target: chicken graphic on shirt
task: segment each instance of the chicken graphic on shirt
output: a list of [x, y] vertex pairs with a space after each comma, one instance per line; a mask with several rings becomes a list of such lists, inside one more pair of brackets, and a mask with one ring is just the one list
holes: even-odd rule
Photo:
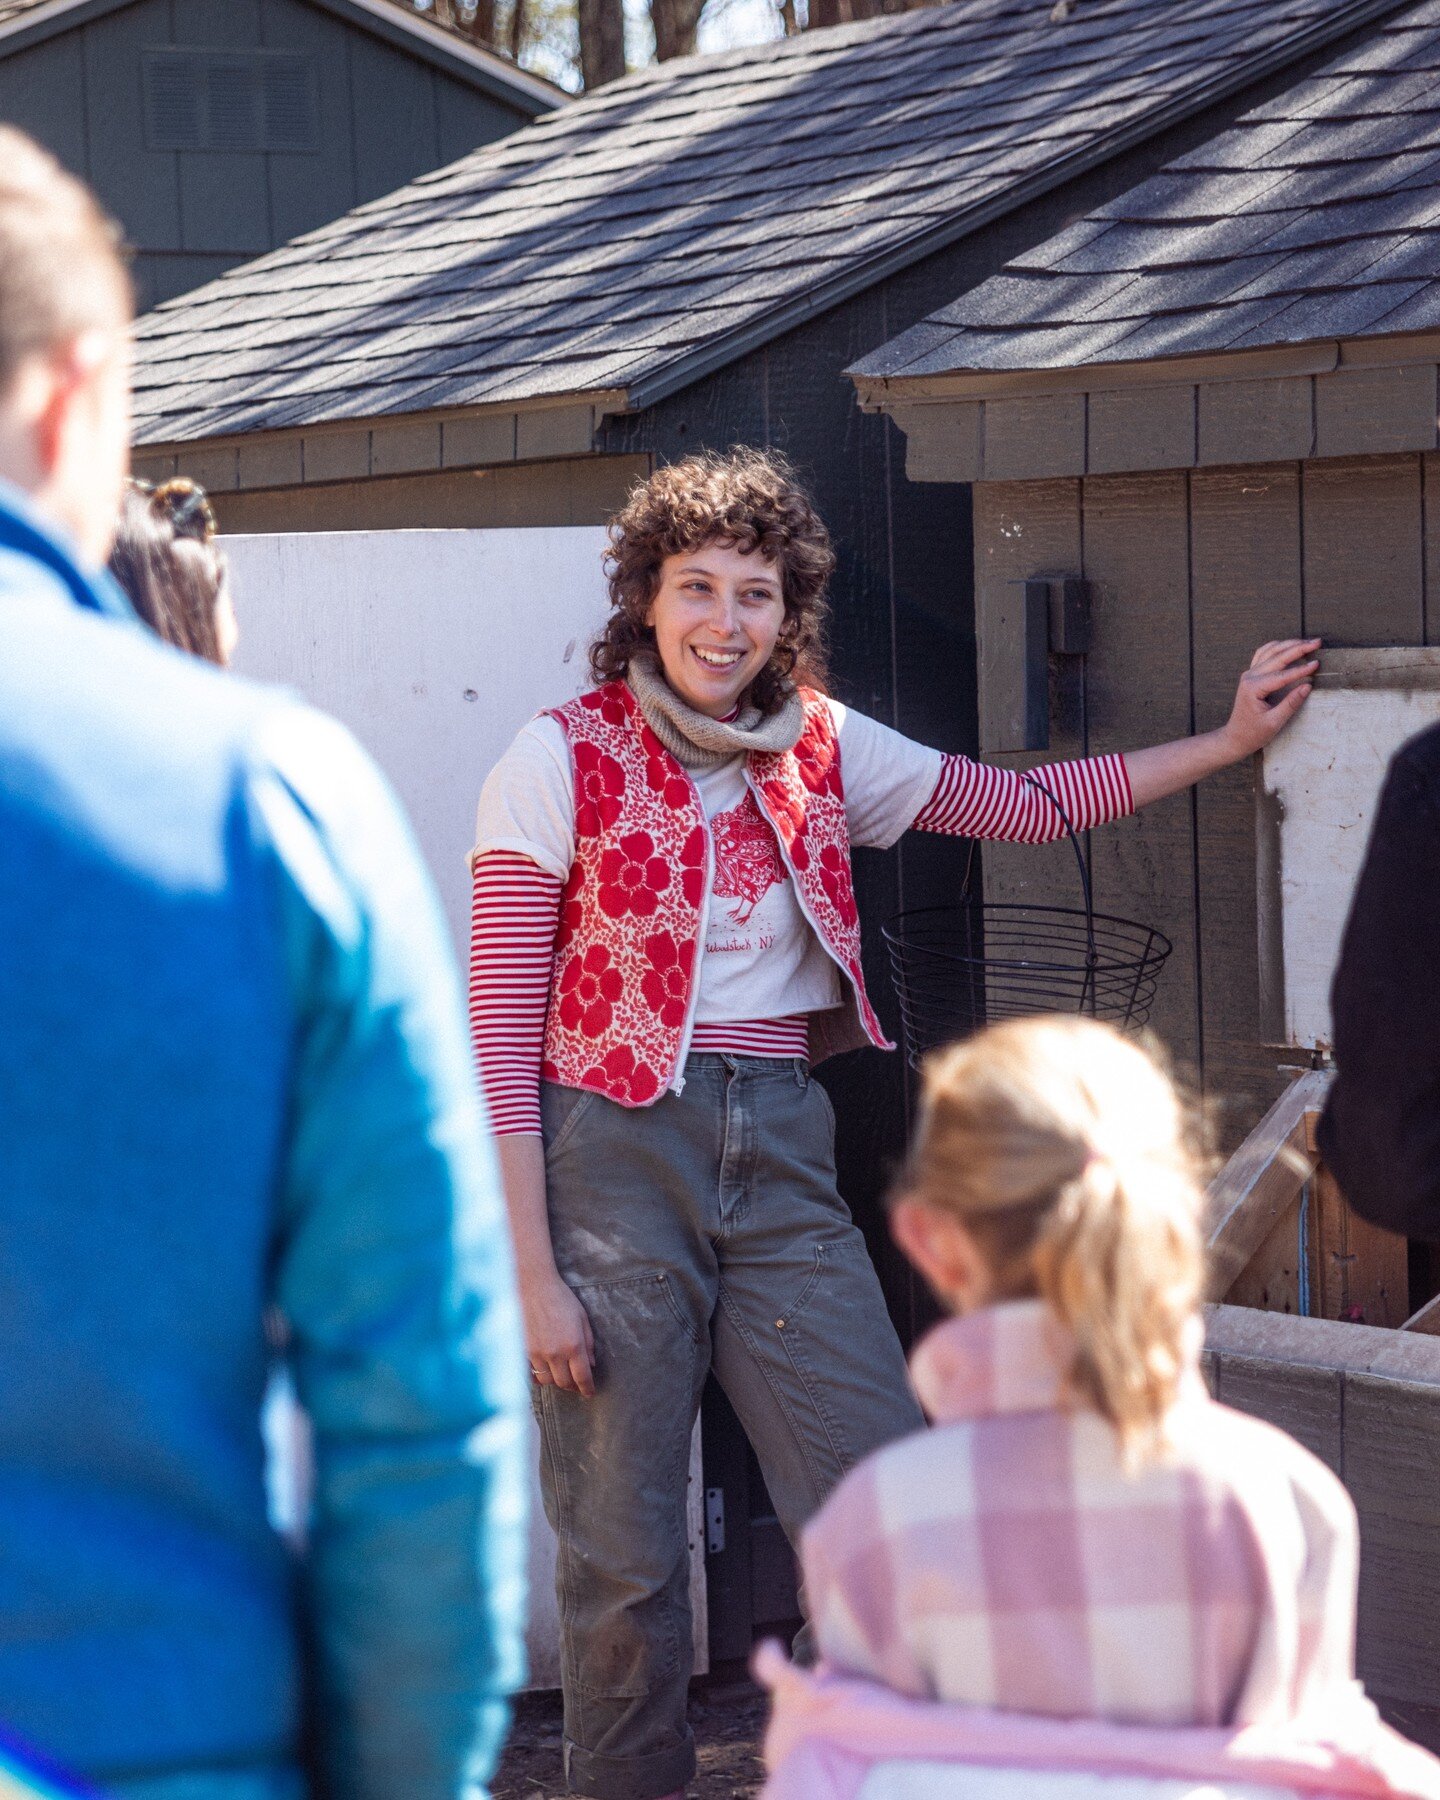
[[729, 913], [729, 923], [744, 926], [765, 894], [786, 878], [773, 830], [761, 814], [753, 794], [747, 791], [744, 801], [727, 812], [716, 814], [711, 822], [715, 862], [714, 897], [735, 901]]

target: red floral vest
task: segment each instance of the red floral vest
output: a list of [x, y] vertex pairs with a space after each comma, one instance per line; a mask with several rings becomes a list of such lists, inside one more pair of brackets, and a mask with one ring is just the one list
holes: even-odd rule
[[[645, 1107], [676, 1083], [693, 1013], [714, 860], [708, 826], [693, 782], [650, 728], [627, 684], [616, 680], [550, 712], [568, 734], [573, 768], [576, 854], [562, 897], [542, 1066], [543, 1079], [598, 1092], [623, 1105]], [[820, 697], [805, 691], [805, 728], [793, 751], [750, 756], [745, 780], [775, 834], [802, 907], [822, 944], [848, 978], [849, 1005], [839, 1013], [812, 1014], [812, 1059], [867, 1042], [890, 1049], [866, 995], [861, 968], [859, 919], [853, 891], [838, 738], [831, 712]]]

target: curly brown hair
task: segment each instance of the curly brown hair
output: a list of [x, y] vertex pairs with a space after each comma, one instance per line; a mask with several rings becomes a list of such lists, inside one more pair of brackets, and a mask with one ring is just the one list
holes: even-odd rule
[[791, 464], [779, 453], [736, 445], [724, 454], [706, 451], [659, 469], [635, 489], [610, 524], [606, 568], [613, 612], [590, 650], [591, 673], [598, 684], [624, 677], [635, 650], [656, 644], [653, 629], [645, 623], [665, 559], [719, 541], [748, 553], [757, 550], [780, 570], [785, 614], [774, 654], [751, 685], [750, 700], [766, 714], [780, 705], [791, 682], [825, 693], [829, 685], [824, 642], [827, 585], [836, 563], [829, 534]]

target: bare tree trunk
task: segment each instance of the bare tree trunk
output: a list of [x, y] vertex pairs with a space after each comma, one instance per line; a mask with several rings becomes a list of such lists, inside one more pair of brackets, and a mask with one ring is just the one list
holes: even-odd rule
[[504, 47], [511, 58], [518, 63], [524, 39], [525, 15], [525, 0], [513, 0], [508, 21], [507, 40]]
[[796, 0], [780, 0], [780, 11], [784, 32], [787, 37], [796, 35], [800, 29], [796, 4]]
[[625, 73], [623, 0], [578, 0], [578, 17], [583, 87], [588, 92]]
[[808, 19], [810, 28], [821, 28], [841, 23], [849, 17], [849, 9], [844, 0], [810, 0]]
[[693, 53], [696, 48], [696, 34], [704, 0], [651, 0], [650, 9], [655, 35], [657, 60], [662, 62], [674, 57]]

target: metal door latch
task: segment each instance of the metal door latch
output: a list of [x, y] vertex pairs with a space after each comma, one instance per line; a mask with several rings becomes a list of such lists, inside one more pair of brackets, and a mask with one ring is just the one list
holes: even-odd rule
[[726, 1544], [724, 1495], [723, 1487], [708, 1488], [705, 1493], [706, 1553], [714, 1556], [724, 1551]]

